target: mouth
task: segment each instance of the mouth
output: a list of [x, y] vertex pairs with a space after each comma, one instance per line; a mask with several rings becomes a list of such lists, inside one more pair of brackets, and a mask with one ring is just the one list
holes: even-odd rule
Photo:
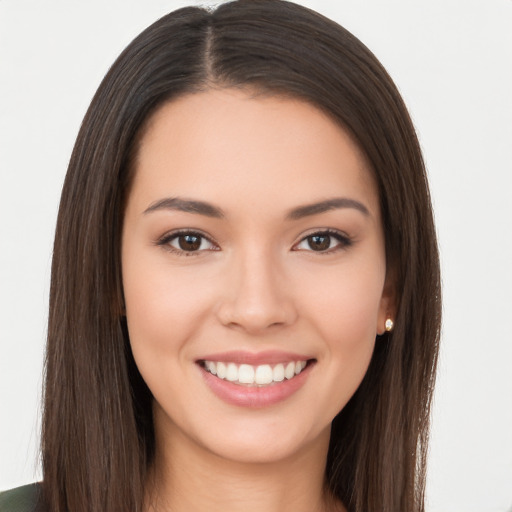
[[207, 356], [196, 362], [201, 371], [205, 383], [216, 396], [226, 403], [239, 407], [254, 408], [258, 409], [278, 404], [292, 397], [304, 386], [312, 372], [317, 360], [303, 355], [270, 351], [257, 354], [245, 352], [229, 352]]
[[314, 363], [314, 359], [303, 359], [299, 360], [280, 362], [276, 364], [267, 364], [251, 365], [245, 363], [241, 364], [225, 361], [199, 360], [198, 363], [205, 371], [219, 379], [224, 380], [236, 385], [248, 387], [265, 387], [292, 380], [303, 372], [306, 368]]

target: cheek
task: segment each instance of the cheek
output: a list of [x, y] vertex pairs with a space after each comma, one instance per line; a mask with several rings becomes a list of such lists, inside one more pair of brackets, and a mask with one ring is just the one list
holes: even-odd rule
[[349, 387], [353, 387], [352, 392], [356, 389], [365, 374], [373, 352], [376, 338], [376, 326], [378, 309], [374, 300], [369, 300], [369, 297], [359, 297], [352, 295], [342, 297], [338, 296], [329, 305], [325, 304], [325, 320], [322, 324], [321, 328], [331, 359], [334, 371], [345, 379]]
[[196, 291], [191, 278], [184, 272], [173, 272], [166, 266], [160, 266], [155, 263], [148, 265], [148, 270], [144, 272], [140, 270], [140, 260], [135, 260], [132, 268], [127, 258], [123, 276], [128, 330], [133, 357], [140, 373], [149, 388], [157, 403], [164, 404], [167, 411], [178, 418], [181, 414], [179, 405], [174, 399], [179, 391], [185, 398], [185, 402], [192, 402], [194, 397], [181, 385], [186, 379], [194, 378], [195, 365], [190, 364], [194, 347], [194, 338], [199, 327], [203, 322], [202, 317], [207, 309], [206, 304], [211, 298], [200, 291]]
[[131, 261], [127, 257], [123, 272], [123, 282], [125, 297], [127, 322], [132, 350], [135, 357], [158, 361], [171, 354], [183, 355], [187, 341], [200, 323], [205, 310], [205, 303], [211, 301], [207, 287], [198, 290], [194, 285], [194, 278], [186, 272], [174, 272], [164, 265], [154, 263], [147, 265], [146, 270], [141, 268], [140, 260]]
[[303, 309], [315, 317], [318, 327], [324, 330], [328, 339], [337, 338], [341, 340], [351, 340], [355, 342], [363, 338], [375, 339], [384, 283], [385, 273], [377, 267], [375, 271], [367, 272], [350, 269], [334, 269], [322, 276], [316, 275], [314, 281], [304, 283], [304, 289], [297, 294], [305, 298]]
[[[326, 360], [329, 364], [325, 374], [329, 381], [327, 395], [331, 392], [330, 406], [334, 415], [344, 406], [360, 384], [366, 372], [372, 356], [375, 344], [385, 271], [376, 266], [376, 271], [369, 272], [359, 271], [346, 272], [341, 269], [332, 269], [328, 278], [322, 279], [317, 274], [316, 287], [312, 282], [304, 284], [310, 290], [308, 294], [303, 290], [302, 296], [308, 297], [307, 303], [303, 303], [303, 312], [308, 311], [310, 320], [314, 326], [317, 333], [324, 343]], [[323, 287], [318, 286], [322, 281]]]

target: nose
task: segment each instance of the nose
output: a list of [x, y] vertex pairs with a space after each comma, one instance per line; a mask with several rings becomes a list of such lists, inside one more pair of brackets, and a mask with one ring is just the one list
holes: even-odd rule
[[217, 310], [220, 322], [226, 326], [239, 329], [251, 334], [260, 334], [270, 328], [282, 327], [293, 324], [297, 317], [297, 313], [291, 286], [275, 261], [270, 255], [265, 255], [260, 251], [253, 254], [238, 258], [230, 267], [225, 280], [226, 288]]

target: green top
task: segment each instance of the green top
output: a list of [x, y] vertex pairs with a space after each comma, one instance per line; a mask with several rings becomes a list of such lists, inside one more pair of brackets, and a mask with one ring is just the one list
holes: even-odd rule
[[4, 492], [0, 492], [0, 512], [36, 512], [36, 508], [40, 490], [40, 484], [34, 483], [15, 488]]

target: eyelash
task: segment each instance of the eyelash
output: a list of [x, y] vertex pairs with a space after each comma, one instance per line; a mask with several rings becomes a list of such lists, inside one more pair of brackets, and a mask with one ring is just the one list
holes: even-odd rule
[[[210, 238], [203, 233], [198, 231], [184, 229], [182, 230], [174, 231], [166, 234], [156, 241], [156, 245], [162, 247], [166, 250], [179, 256], [195, 256], [205, 251], [215, 251], [219, 250], [218, 245]], [[190, 236], [200, 238], [200, 245], [202, 245], [204, 239], [216, 248], [208, 249], [200, 249], [188, 251], [183, 249], [179, 249], [171, 245], [171, 241], [186, 236]]]
[[[198, 231], [183, 229], [184, 230], [174, 231], [166, 234], [156, 241], [156, 245], [162, 247], [172, 253], [182, 256], [196, 256], [205, 251], [216, 251], [220, 249], [214, 241], [203, 233]], [[325, 230], [315, 231], [305, 236], [297, 243], [293, 246], [292, 250], [297, 251], [302, 251], [311, 252], [324, 255], [333, 253], [347, 248], [351, 246], [353, 242], [351, 238], [345, 234], [339, 231], [330, 229], [323, 229]], [[297, 249], [300, 244], [305, 243], [309, 238], [316, 237], [327, 237], [336, 239], [339, 242], [334, 247], [330, 247], [325, 250], [316, 251], [313, 249]], [[199, 248], [195, 250], [189, 250], [179, 249], [171, 245], [171, 242], [183, 236], [197, 237], [200, 241]], [[215, 247], [214, 248], [204, 249], [200, 249], [204, 239]]]
[[[326, 250], [316, 251], [312, 249], [310, 250], [306, 250], [307, 252], [311, 252], [323, 255], [331, 254], [348, 248], [353, 244], [353, 240], [347, 235], [342, 232], [336, 230], [330, 229], [323, 229], [325, 230], [315, 231], [303, 237], [298, 243], [294, 245], [294, 248], [305, 242], [309, 239], [313, 237], [326, 237], [333, 238], [338, 241], [338, 244], [333, 247], [330, 247]], [[305, 249], [293, 249], [296, 250], [303, 250]]]

